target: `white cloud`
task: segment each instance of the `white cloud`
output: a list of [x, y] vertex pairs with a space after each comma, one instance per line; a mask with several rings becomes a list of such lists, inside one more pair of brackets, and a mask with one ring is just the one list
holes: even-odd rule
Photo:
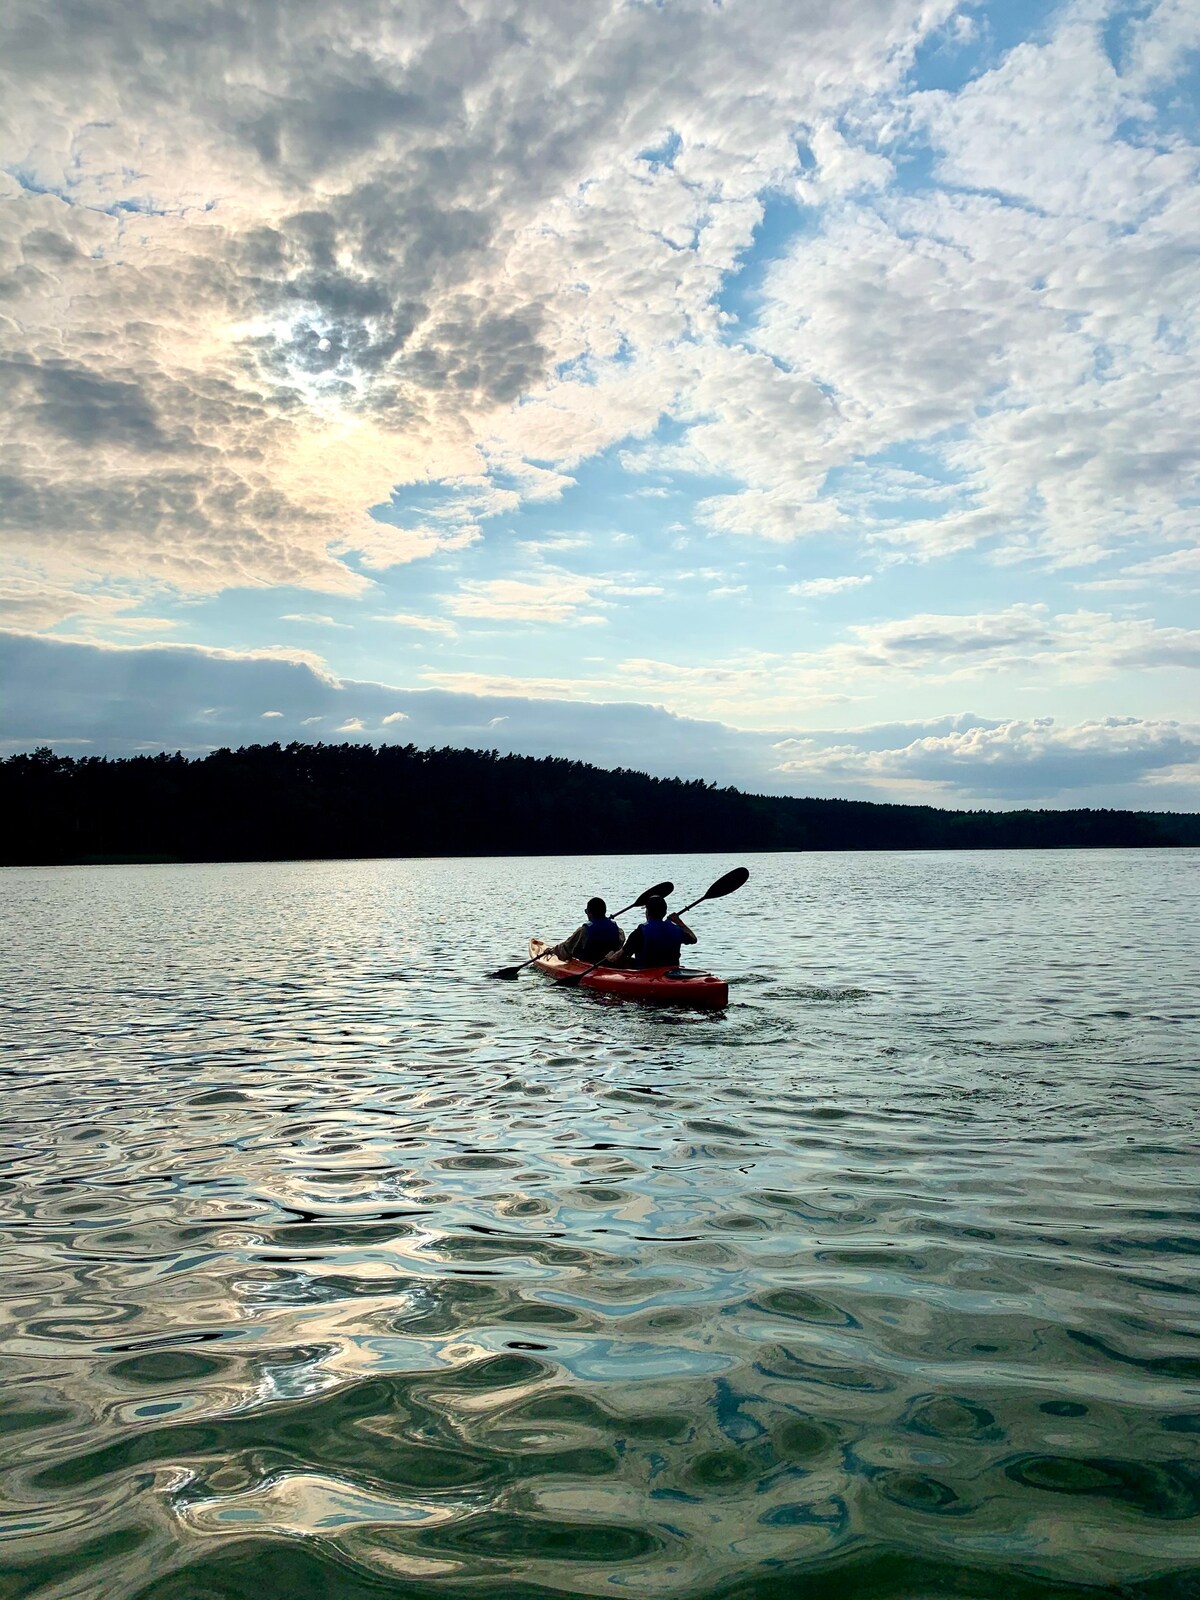
[[844, 664], [824, 660], [822, 656], [745, 650], [702, 664], [678, 663], [651, 658], [632, 658], [622, 661], [612, 680], [629, 691], [652, 696], [655, 701], [683, 714], [717, 716], [744, 726], [767, 727], [809, 717], [816, 710], [849, 702]]
[[338, 547], [342, 552], [358, 554], [363, 565], [372, 570], [384, 570], [466, 547], [478, 541], [482, 535], [477, 524], [469, 524], [439, 528], [427, 525], [410, 528], [400, 528], [377, 522], [365, 523], [355, 534], [341, 541]]
[[397, 711], [385, 715], [381, 720], [381, 726], [391, 726], [409, 720], [408, 712]]
[[335, 731], [339, 733], [361, 733], [365, 731], [365, 725], [361, 718], [356, 717], [352, 717], [337, 727]]
[[534, 700], [567, 700], [591, 698], [588, 692], [592, 687], [591, 682], [567, 678], [531, 677], [466, 670], [442, 671], [428, 667], [419, 674], [424, 686], [475, 696], [492, 697], [516, 697]]
[[291, 623], [347, 629], [351, 626], [345, 623], [340, 623], [327, 614], [311, 613], [288, 613], [282, 615], [280, 620]]
[[593, 609], [600, 604], [595, 591], [602, 585], [587, 577], [560, 572], [548, 572], [526, 579], [468, 580], [457, 592], [444, 596], [446, 607], [458, 617], [546, 624], [604, 621]]
[[1171, 588], [1188, 585], [1189, 580], [1200, 579], [1200, 546], [1192, 546], [1168, 551], [1125, 567], [1116, 576], [1077, 583], [1074, 587], [1086, 591], [1132, 589], [1160, 586]]
[[282, 718], [285, 714], [276, 710], [269, 710], [261, 713], [262, 718], [267, 719]]
[[[50, 628], [69, 621], [85, 631], [113, 631], [127, 633], [168, 631], [176, 625], [175, 620], [137, 613], [137, 608], [154, 596], [153, 588], [104, 583], [99, 573], [79, 575], [74, 583], [65, 581], [37, 564], [12, 562], [9, 571], [0, 577], [0, 626], [36, 629]], [[87, 578], [101, 587], [87, 588]]]
[[524, 577], [466, 581], [456, 591], [443, 597], [446, 607], [456, 616], [474, 620], [498, 620], [540, 625], [572, 623], [596, 624], [606, 621], [605, 612], [617, 599], [659, 596], [663, 591], [659, 585], [637, 583], [613, 576], [575, 574], [548, 565]]
[[593, 542], [589, 535], [558, 533], [535, 539], [521, 541], [520, 548], [525, 552], [539, 557], [547, 552], [557, 552], [587, 548]]
[[865, 575], [846, 575], [805, 580], [789, 586], [788, 593], [807, 598], [820, 598], [849, 591], [872, 582], [871, 574]]
[[842, 637], [816, 648], [787, 652], [744, 649], [696, 664], [649, 658], [625, 659], [612, 677], [614, 683], [629, 685], [682, 713], [717, 715], [743, 726], [767, 727], [806, 721], [820, 708], [892, 694], [901, 682], [907, 697], [934, 685], [1008, 683], [1012, 688], [1046, 683], [1096, 685], [1114, 682], [1123, 672], [1179, 672], [1200, 668], [1200, 630], [1161, 626], [1149, 620], [1088, 611], [1054, 613], [1046, 606], [1015, 605], [993, 613], [926, 614], [848, 626]]
[[919, 786], [946, 799], [966, 793], [1015, 802], [1068, 794], [1074, 790], [1140, 782], [1165, 783], [1195, 780], [1189, 770], [1200, 754], [1200, 723], [1144, 720], [1130, 717], [1061, 725], [1051, 717], [958, 727], [914, 737], [910, 741], [877, 749], [851, 742], [822, 742], [810, 737], [781, 740], [775, 746], [781, 773], [832, 782], [864, 784], [894, 793], [898, 785]]
[[696, 506], [696, 520], [714, 531], [758, 538], [777, 543], [788, 543], [798, 538], [831, 532], [845, 521], [834, 502], [815, 499], [820, 483], [814, 480], [795, 488], [753, 489], [701, 499]]
[[[1195, 255], [1200, 242], [1194, 188], [1199, 152], [1175, 133], [1157, 137], [1143, 73], [1151, 54], [1163, 76], [1178, 66], [1185, 25], [1169, 4], [1140, 26], [1170, 35], [1170, 47], [1140, 55], [1128, 83], [1111, 67], [1095, 8], [1067, 7], [1046, 45], [1021, 44], [994, 70], [957, 92], [920, 95], [867, 115], [881, 137], [929, 138], [945, 183], [909, 196], [892, 184], [871, 203], [827, 205], [818, 228], [804, 233], [766, 274], [759, 318], [748, 335], [769, 365], [729, 365], [730, 402], [716, 423], [700, 422], [666, 452], [650, 450], [646, 459], [725, 471], [745, 480], [745, 489], [704, 503], [703, 518], [722, 531], [782, 541], [852, 522], [867, 536], [933, 556], [991, 542], [1007, 557], [1086, 561], [1117, 545], [1184, 536], [1200, 464]], [[865, 503], [857, 463], [916, 441], [939, 468], [925, 484], [878, 483]], [[783, 396], [820, 396], [788, 425], [778, 407]]]
[[453, 637], [457, 632], [453, 624], [444, 619], [415, 613], [397, 612], [377, 615], [372, 620], [392, 624], [420, 632], [436, 633]]
[[1160, 626], [1147, 619], [1117, 617], [1107, 613], [1083, 611], [1053, 614], [1043, 605], [1014, 605], [1000, 612], [965, 615], [920, 614], [910, 618], [850, 627], [855, 644], [835, 648], [834, 654], [863, 669], [929, 671], [955, 675], [1051, 666], [1060, 674], [1101, 675], [1129, 667], [1200, 667], [1200, 630]]

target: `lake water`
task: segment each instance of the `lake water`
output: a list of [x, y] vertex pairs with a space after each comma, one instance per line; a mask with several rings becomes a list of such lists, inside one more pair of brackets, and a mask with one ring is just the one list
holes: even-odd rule
[[616, 1005], [528, 974], [507, 985], [483, 974], [522, 957], [530, 933], [566, 934], [593, 892], [619, 905], [664, 875], [690, 900], [738, 859], [632, 857], [25, 869], [4, 871], [0, 1314], [2, 1325], [0, 1591], [4, 1596], [275, 1600], [606, 1595], [811, 1600], [1114, 1595], [1174, 1600], [1200, 1595], [1200, 930], [1195, 851], [751, 856], [748, 887], [694, 912], [699, 958], [732, 981], [729, 1012], [708, 1016]]

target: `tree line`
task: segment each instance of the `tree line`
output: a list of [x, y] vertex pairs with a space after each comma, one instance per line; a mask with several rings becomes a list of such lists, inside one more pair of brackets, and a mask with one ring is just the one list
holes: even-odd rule
[[215, 750], [200, 758], [168, 753], [120, 758], [62, 756], [46, 748], [0, 760], [0, 804], [9, 820], [0, 857], [5, 864], [62, 863], [120, 860], [236, 860], [311, 857], [564, 854], [582, 853], [1172, 846], [1200, 844], [1200, 815], [1101, 810], [969, 811], [857, 801], [760, 796], [698, 780], [662, 779], [629, 769], [605, 770], [566, 758], [501, 755], [494, 751], [388, 745], [274, 744]]

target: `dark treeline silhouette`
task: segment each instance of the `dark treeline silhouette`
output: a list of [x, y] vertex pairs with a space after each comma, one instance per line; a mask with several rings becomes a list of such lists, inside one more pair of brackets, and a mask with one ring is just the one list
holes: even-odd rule
[[72, 759], [45, 749], [0, 761], [0, 803], [8, 820], [0, 859], [9, 864], [134, 860], [232, 860], [316, 857], [855, 849], [1054, 848], [1194, 845], [1200, 843], [1200, 815], [1103, 810], [967, 811], [854, 801], [759, 796], [697, 780], [660, 779], [626, 769], [610, 771], [558, 757], [536, 758], [465, 749], [292, 744], [220, 749], [195, 760], [178, 754]]

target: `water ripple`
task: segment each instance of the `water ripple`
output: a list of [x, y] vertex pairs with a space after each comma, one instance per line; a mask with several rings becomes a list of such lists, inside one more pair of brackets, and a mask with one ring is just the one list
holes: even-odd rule
[[[486, 925], [513, 927], [512, 959], [552, 906], [641, 883], [645, 861], [370, 862], [6, 871], [11, 930], [0, 963], [4, 1390], [0, 1394], [0, 1591], [44, 1600], [495, 1595], [714, 1597], [1122, 1596], [1182, 1600], [1200, 1592], [1200, 1196], [1195, 1159], [1200, 1062], [1194, 852], [757, 858], [750, 893], [697, 921], [706, 959], [732, 979], [735, 1004], [720, 1018], [601, 1005], [528, 976], [511, 986], [482, 979], [507, 951], [459, 949], [454, 905], [487, 906]], [[706, 883], [728, 864], [696, 857], [660, 864], [680, 883]]]

